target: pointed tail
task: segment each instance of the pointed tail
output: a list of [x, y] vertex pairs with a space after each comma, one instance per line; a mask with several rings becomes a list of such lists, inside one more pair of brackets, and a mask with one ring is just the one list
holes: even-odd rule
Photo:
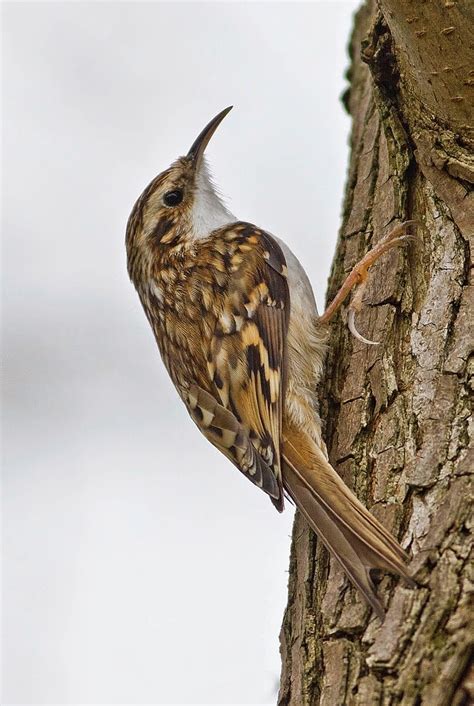
[[407, 555], [394, 538], [351, 492], [329, 463], [321, 450], [306, 433], [293, 429], [284, 429], [282, 450], [284, 486], [310, 525], [343, 568], [354, 585], [358, 588], [380, 619], [384, 620], [385, 610], [376, 593], [370, 574], [370, 569], [383, 569], [403, 576], [409, 583], [414, 585], [407, 573]]

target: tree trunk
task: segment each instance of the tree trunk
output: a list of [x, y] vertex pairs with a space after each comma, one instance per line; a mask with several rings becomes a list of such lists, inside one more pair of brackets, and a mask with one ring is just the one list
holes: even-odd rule
[[469, 286], [470, 246], [474, 230], [473, 94], [474, 90], [473, 0], [372, 0], [357, 13], [351, 44], [350, 88], [343, 99], [353, 118], [352, 148], [342, 225], [329, 285], [330, 301], [347, 273], [361, 256], [398, 222], [413, 218], [420, 222], [419, 237], [407, 247], [388, 252], [371, 271], [363, 310], [357, 320], [361, 334], [382, 344], [368, 347], [349, 335], [342, 313], [333, 324], [325, 377], [320, 393], [322, 415], [331, 462], [348, 485], [412, 554], [410, 570], [419, 587], [411, 590], [395, 577], [383, 575], [378, 589], [389, 610], [381, 626], [298, 513], [295, 520], [289, 578], [289, 600], [280, 636], [283, 665], [279, 706], [422, 704], [427, 706], [468, 704], [474, 698], [471, 662], [472, 628], [468, 599], [472, 582], [472, 544], [469, 529], [469, 475], [473, 465], [469, 450], [470, 415], [469, 396], [474, 367], [472, 354], [473, 288]]

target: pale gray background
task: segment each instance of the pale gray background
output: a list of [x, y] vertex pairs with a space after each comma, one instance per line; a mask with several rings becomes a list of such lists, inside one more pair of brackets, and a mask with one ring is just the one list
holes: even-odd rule
[[279, 671], [278, 635], [285, 603], [292, 510], [278, 516], [271, 504], [198, 434], [168, 381], [138, 299], [125, 274], [124, 229], [133, 202], [150, 179], [186, 150], [205, 123], [227, 104], [235, 105], [210, 144], [208, 154], [215, 178], [237, 216], [267, 228], [287, 240], [306, 265], [321, 306], [338, 226], [347, 159], [348, 119], [340, 104], [353, 2], [292, 4], [117, 4], [7, 4], [3, 6], [4, 60], [4, 307], [3, 324], [6, 355], [4, 481], [4, 703], [211, 703], [274, 704]]

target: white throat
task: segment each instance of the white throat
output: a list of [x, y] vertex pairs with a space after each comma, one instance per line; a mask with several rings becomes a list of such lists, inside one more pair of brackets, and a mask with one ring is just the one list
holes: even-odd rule
[[193, 234], [196, 239], [200, 239], [205, 238], [214, 230], [237, 220], [233, 214], [226, 208], [216, 191], [209, 172], [207, 164], [203, 158], [196, 179], [196, 187], [192, 212], [192, 220]]

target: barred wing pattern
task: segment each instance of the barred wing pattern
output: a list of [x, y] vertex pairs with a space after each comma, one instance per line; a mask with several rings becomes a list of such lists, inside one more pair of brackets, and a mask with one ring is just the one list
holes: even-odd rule
[[285, 258], [279, 246], [271, 236], [248, 224], [233, 225], [234, 233], [227, 228], [225, 234], [227, 244], [230, 238], [235, 249], [228, 265], [229, 277], [223, 292], [217, 323], [207, 350], [207, 371], [212, 384], [213, 395], [204, 393], [202, 389], [188, 393], [188, 408], [193, 419], [209, 440], [229, 457], [238, 468], [270, 495], [273, 503], [281, 511], [283, 507], [283, 495], [280, 453], [286, 361], [286, 339], [290, 309]]
[[243, 473], [256, 485], [261, 488], [274, 500], [278, 500], [280, 496], [280, 487], [273, 471], [262, 459], [253, 445], [245, 428], [237, 419], [233, 413], [227, 410], [209, 393], [196, 385], [192, 385], [185, 398], [186, 403], [191, 417], [205, 437], [236, 465], [239, 470]]

